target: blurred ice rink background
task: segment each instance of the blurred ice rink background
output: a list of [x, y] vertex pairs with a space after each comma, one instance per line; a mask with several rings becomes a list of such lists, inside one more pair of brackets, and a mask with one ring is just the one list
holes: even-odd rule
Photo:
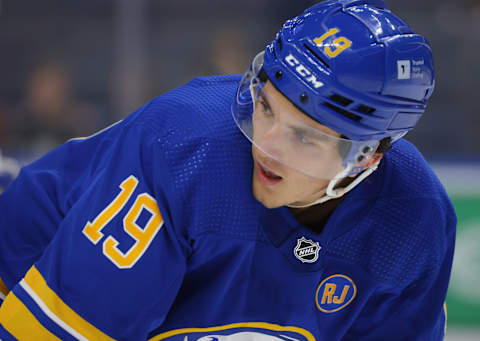
[[[0, 148], [4, 154], [23, 163], [33, 160], [71, 137], [88, 135], [124, 117], [149, 99], [199, 76], [228, 73], [243, 73], [251, 59], [274, 35], [283, 21], [316, 2], [305, 0], [133, 0], [66, 1], [62, 0], [0, 0]], [[433, 46], [437, 71], [436, 89], [425, 114], [414, 131], [407, 136], [424, 154], [446, 186], [454, 202], [459, 218], [457, 245], [454, 268], [448, 299], [449, 341], [480, 340], [480, 113], [476, 103], [480, 86], [480, 0], [390, 0], [388, 5], [417, 31], [427, 37]]]

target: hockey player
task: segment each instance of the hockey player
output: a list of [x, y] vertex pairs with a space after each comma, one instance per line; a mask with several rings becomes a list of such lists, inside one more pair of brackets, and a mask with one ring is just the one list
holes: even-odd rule
[[433, 59], [428, 42], [389, 10], [382, 0], [331, 0], [314, 5], [297, 18], [287, 21], [273, 41], [257, 56], [244, 76], [201, 77], [153, 100], [121, 122], [89, 138], [70, 141], [24, 169], [0, 198], [0, 275], [5, 299], [0, 309], [0, 338], [4, 340], [309, 340], [442, 340], [446, 321], [443, 307], [452, 263], [456, 218], [447, 194], [416, 148], [401, 138], [414, 127], [424, 111], [434, 85]]

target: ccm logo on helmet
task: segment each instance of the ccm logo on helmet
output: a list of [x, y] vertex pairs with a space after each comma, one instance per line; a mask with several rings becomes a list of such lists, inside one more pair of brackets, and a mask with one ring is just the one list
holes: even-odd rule
[[286, 60], [287, 64], [295, 68], [295, 70], [299, 75], [303, 77], [305, 81], [311, 84], [312, 84], [315, 89], [322, 87], [325, 84], [322, 82], [317, 80], [317, 79], [314, 75], [291, 54], [289, 54], [289, 55], [285, 57], [285, 62]]

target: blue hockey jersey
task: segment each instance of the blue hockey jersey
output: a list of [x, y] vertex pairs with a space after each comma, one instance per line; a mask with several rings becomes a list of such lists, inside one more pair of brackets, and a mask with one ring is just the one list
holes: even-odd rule
[[179, 340], [183, 341], [230, 340], [295, 340], [299, 341], [370, 340], [442, 340], [445, 322], [444, 304], [453, 256], [456, 219], [452, 206], [441, 185], [420, 154], [410, 143], [400, 140], [385, 156], [378, 170], [349, 193], [333, 213], [320, 234], [300, 225], [287, 208], [267, 209], [254, 199], [251, 189], [252, 174], [251, 145], [235, 126], [229, 109], [240, 77], [228, 76], [196, 79], [182, 87], [158, 97], [119, 123], [89, 138], [72, 140], [22, 170], [19, 176], [0, 197], [0, 276], [5, 300], [0, 309], [0, 340]]

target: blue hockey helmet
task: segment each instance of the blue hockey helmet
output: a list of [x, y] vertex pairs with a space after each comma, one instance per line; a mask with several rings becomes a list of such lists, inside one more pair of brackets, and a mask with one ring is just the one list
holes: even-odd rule
[[390, 137], [395, 140], [404, 135], [415, 126], [425, 109], [434, 87], [434, 66], [431, 48], [425, 38], [417, 34], [402, 20], [390, 11], [383, 0], [330, 0], [319, 3], [308, 9], [301, 15], [286, 22], [274, 40], [266, 48], [262, 67], [269, 79], [279, 91], [305, 113], [317, 121], [339, 132], [350, 139], [380, 139]]
[[[299, 16], [287, 21], [270, 44], [256, 57], [240, 82], [232, 110], [235, 121], [241, 130], [257, 148], [273, 159], [312, 177], [330, 179], [356, 174], [364, 170], [370, 162], [381, 139], [388, 138], [395, 142], [415, 126], [425, 109], [434, 87], [434, 68], [431, 48], [425, 38], [417, 34], [403, 21], [389, 10], [383, 0], [328, 0], [313, 6]], [[288, 113], [284, 103], [277, 103], [271, 91], [272, 86], [286, 98], [291, 104], [316, 122], [334, 131], [337, 135], [330, 134], [324, 129], [315, 129], [294, 115], [283, 115], [274, 121], [266, 115], [261, 104], [264, 100], [275, 107], [273, 111]], [[295, 139], [273, 139], [271, 130], [279, 131], [281, 126], [293, 128], [301, 141], [305, 141], [305, 136], [310, 136], [309, 143], [297, 144]], [[333, 146], [340, 152], [335, 155], [326, 153], [326, 146]], [[282, 129], [286, 136], [290, 134], [288, 129]]]

